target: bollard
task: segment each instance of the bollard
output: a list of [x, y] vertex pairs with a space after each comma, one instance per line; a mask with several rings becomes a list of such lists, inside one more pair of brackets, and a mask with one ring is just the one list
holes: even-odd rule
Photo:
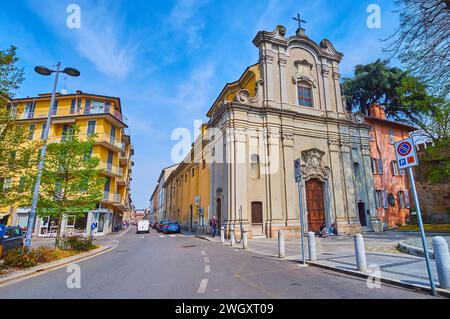
[[242, 235], [243, 245], [243, 249], [248, 249], [248, 235], [246, 230], [244, 230]]
[[355, 250], [356, 260], [357, 270], [362, 272], [366, 272], [367, 271], [367, 267], [366, 256], [365, 251], [364, 240], [361, 234], [356, 234], [354, 237]]
[[235, 245], [235, 238], [234, 227], [230, 227], [230, 244], [233, 248]]
[[285, 249], [284, 234], [282, 230], [278, 230], [278, 257], [280, 258], [284, 258], [285, 256]]
[[446, 289], [450, 289], [450, 261], [449, 250], [448, 245], [444, 238], [440, 236], [433, 237], [432, 243], [437, 270], [440, 287]]
[[316, 251], [316, 247], [315, 236], [314, 232], [308, 232], [308, 241], [309, 259], [311, 261], [315, 261], [317, 258]]
[[225, 233], [223, 225], [221, 228], [220, 238], [220, 242], [223, 243], [225, 242]]

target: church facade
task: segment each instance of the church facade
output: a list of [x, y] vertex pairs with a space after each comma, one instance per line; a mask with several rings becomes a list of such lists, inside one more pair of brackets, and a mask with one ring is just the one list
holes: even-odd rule
[[[205, 148], [210, 172], [210, 194], [208, 212], [209, 217], [216, 216], [227, 232], [233, 226], [237, 233], [247, 230], [250, 237], [260, 236], [276, 237], [279, 229], [285, 230], [286, 236], [298, 236], [300, 227], [300, 209], [305, 215], [305, 231], [317, 231], [321, 225], [329, 226], [334, 223], [340, 233], [356, 233], [362, 230], [379, 231], [382, 227], [377, 215], [371, 166], [369, 128], [361, 114], [350, 114], [345, 110], [340, 89], [339, 64], [343, 57], [327, 39], [317, 43], [307, 36], [304, 29], [299, 28], [294, 36], [286, 37], [286, 29], [279, 25], [273, 32], [260, 31], [252, 41], [259, 51], [259, 61], [247, 69], [238, 81], [227, 84], [209, 110]], [[295, 178], [294, 162], [297, 158], [301, 161], [301, 179], [297, 185]]]

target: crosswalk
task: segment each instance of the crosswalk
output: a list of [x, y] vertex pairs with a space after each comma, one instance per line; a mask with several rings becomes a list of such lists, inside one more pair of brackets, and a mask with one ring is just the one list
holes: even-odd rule
[[187, 235], [183, 234], [162, 234], [158, 236], [161, 238], [175, 238], [184, 237], [188, 237]]

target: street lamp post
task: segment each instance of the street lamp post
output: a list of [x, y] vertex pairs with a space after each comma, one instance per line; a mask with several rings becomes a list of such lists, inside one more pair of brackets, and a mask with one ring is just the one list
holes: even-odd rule
[[46, 152], [48, 138], [51, 122], [51, 118], [55, 102], [55, 98], [57, 86], [59, 75], [61, 72], [69, 75], [72, 76], [77, 77], [81, 74], [77, 69], [71, 68], [65, 68], [62, 72], [61, 70], [61, 64], [62, 63], [58, 62], [56, 70], [52, 70], [42, 66], [35, 67], [36, 72], [42, 75], [48, 76], [55, 72], [55, 77], [53, 87], [50, 104], [48, 115], [45, 128], [43, 137], [44, 143], [40, 155], [40, 159], [38, 167], [38, 171], [35, 185], [34, 189], [31, 209], [27, 225], [27, 229], [25, 242], [24, 246], [28, 249], [30, 247], [32, 235], [36, 217], [36, 211], [43, 168], [44, 166], [44, 160]]

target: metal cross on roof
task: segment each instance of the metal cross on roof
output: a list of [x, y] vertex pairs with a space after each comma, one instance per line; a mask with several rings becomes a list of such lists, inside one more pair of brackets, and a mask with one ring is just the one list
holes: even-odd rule
[[306, 21], [301, 19], [300, 16], [299, 12], [297, 15], [297, 17], [293, 17], [292, 19], [298, 22], [300, 30], [302, 28], [301, 24], [303, 23], [307, 23]]

